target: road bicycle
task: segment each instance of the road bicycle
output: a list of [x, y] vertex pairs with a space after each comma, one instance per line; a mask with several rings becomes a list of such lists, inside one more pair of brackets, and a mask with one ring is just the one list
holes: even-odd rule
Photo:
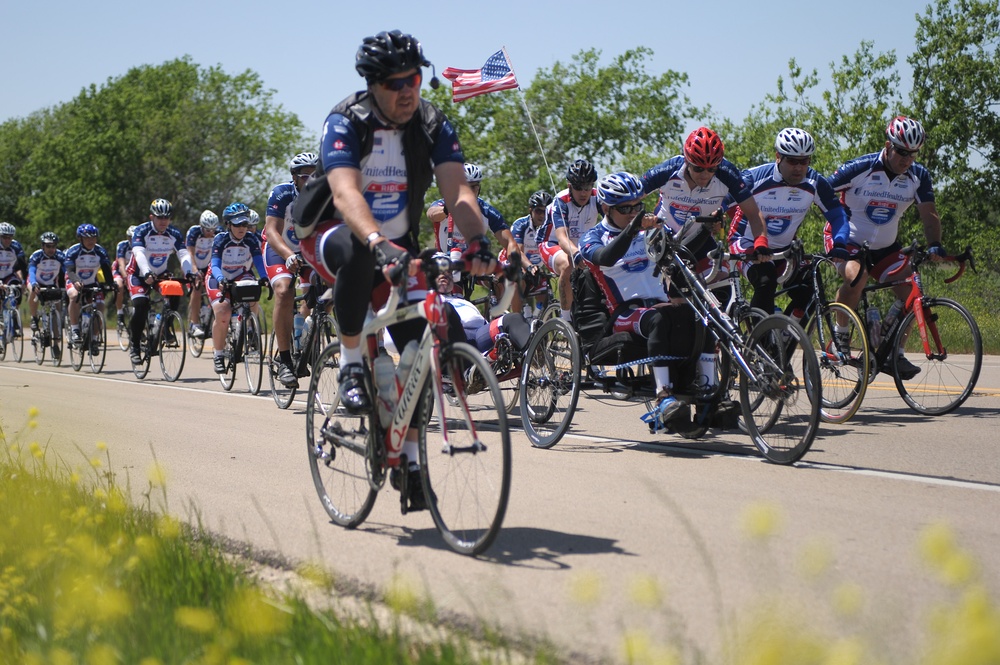
[[188, 280], [173, 279], [168, 275], [161, 275], [147, 294], [150, 300], [150, 308], [139, 342], [140, 362], [131, 364], [135, 376], [141, 380], [147, 376], [153, 356], [158, 356], [162, 374], [165, 381], [174, 382], [179, 378], [184, 366], [186, 349], [185, 323], [180, 313], [170, 308], [166, 301], [166, 297], [178, 297], [183, 295], [183, 286]]
[[[305, 293], [295, 297], [295, 308], [304, 300], [310, 305], [311, 313], [306, 318], [298, 344], [293, 343], [290, 350], [293, 370], [298, 378], [306, 378], [314, 360], [319, 357], [323, 349], [336, 342], [336, 329], [328, 310], [332, 305], [333, 291], [322, 282], [317, 281], [313, 283]], [[277, 369], [279, 357], [276, 334], [272, 331], [268, 348], [268, 373], [272, 397], [279, 409], [288, 409], [298, 391], [297, 388], [284, 386], [277, 378]], [[318, 297], [314, 294], [323, 291]]]
[[200, 298], [199, 315], [199, 324], [204, 334], [200, 337], [193, 335], [190, 329], [186, 332], [188, 339], [188, 351], [193, 358], [199, 358], [203, 351], [206, 338], [210, 338], [214, 323], [214, 312], [210, 303], [204, 287], [203, 287]]
[[[952, 299], [926, 296], [920, 269], [931, 255], [916, 242], [901, 252], [909, 258], [912, 274], [904, 278], [865, 286], [858, 307], [859, 314], [874, 306], [873, 294], [900, 284], [909, 284], [910, 291], [898, 316], [884, 323], [880, 331], [881, 341], [871, 349], [871, 363], [868, 378], [870, 384], [880, 371], [891, 374], [898, 392], [906, 404], [919, 413], [927, 415], [942, 415], [951, 412], [964, 403], [973, 392], [981, 371], [983, 352], [981, 334], [975, 319], [965, 307]], [[944, 261], [959, 263], [958, 271], [943, 280], [949, 284], [960, 278], [968, 266], [976, 270], [970, 246], [962, 254], [946, 257]], [[908, 376], [898, 368], [897, 361], [904, 354], [919, 370], [914, 376]], [[862, 248], [862, 260], [868, 263], [867, 250]]]
[[[765, 458], [771, 462], [789, 464], [799, 460], [809, 449], [818, 431], [820, 403], [822, 391], [817, 359], [805, 333], [797, 323], [782, 314], [772, 314], [755, 323], [749, 331], [742, 331], [695, 271], [696, 260], [688, 247], [700, 247], [709, 233], [706, 227], [715, 218], [696, 218], [697, 223], [687, 223], [676, 236], [661, 225], [644, 232], [647, 254], [656, 265], [665, 289], [671, 284], [679, 289], [702, 323], [696, 330], [695, 349], [704, 347], [703, 333], [711, 336], [717, 344], [718, 379], [714, 384], [689, 386], [675, 392], [675, 397], [690, 407], [667, 422], [667, 429], [689, 438], [700, 438], [709, 428], [732, 429], [737, 426], [737, 406], [729, 400], [730, 377], [738, 373], [739, 399], [738, 409], [750, 439]], [[617, 392], [636, 399], [651, 400], [654, 386], [644, 345], [638, 345], [625, 333], [619, 333], [593, 346], [590, 361], [605, 364], [616, 363], [610, 372], [596, 375], [597, 382], [607, 392]]]
[[[391, 399], [385, 400], [385, 424], [375, 407], [366, 415], [351, 415], [341, 406], [339, 392], [340, 344], [327, 345], [313, 365], [306, 407], [306, 435], [311, 472], [319, 498], [335, 524], [353, 529], [366, 520], [387, 477], [397, 477], [402, 513], [411, 509], [408, 461], [401, 451], [408, 428], [417, 427], [421, 486], [434, 523], [448, 545], [460, 554], [475, 555], [484, 552], [499, 534], [508, 503], [511, 474], [511, 450], [507, 418], [496, 377], [481, 352], [465, 342], [450, 342], [444, 298], [431, 288], [423, 301], [399, 308], [406, 291], [406, 279], [391, 289], [389, 300], [362, 329], [364, 381], [374, 405], [383, 399], [374, 376], [373, 361], [379, 354], [379, 339], [386, 326], [424, 318], [428, 322], [407, 375], [396, 376], [393, 392], [400, 388], [394, 409], [388, 410]], [[446, 260], [423, 260], [420, 265], [426, 284], [434, 284], [437, 274], [463, 267]], [[467, 397], [467, 377], [477, 375], [484, 386], [474, 402]], [[513, 285], [508, 283], [508, 293], [498, 307], [507, 308], [513, 295]]]
[[[803, 312], [799, 312], [793, 317], [805, 330], [816, 353], [822, 382], [821, 420], [826, 423], [839, 424], [846, 422], [855, 415], [865, 395], [869, 368], [869, 353], [865, 326], [854, 311], [844, 305], [828, 300], [823, 281], [823, 268], [833, 268], [833, 261], [823, 255], [804, 255], [801, 240], [796, 239], [788, 249], [772, 254], [772, 260], [785, 260], [784, 270], [776, 278], [777, 285], [782, 288], [790, 279], [803, 271], [808, 274], [812, 295]], [[729, 282], [732, 287], [727, 310], [742, 329], [749, 330], [767, 315], [763, 310], [751, 308], [743, 293], [739, 270], [731, 266]], [[746, 254], [724, 252], [712, 254], [724, 261], [749, 261], [750, 257]], [[776, 290], [776, 297], [788, 294], [796, 285]], [[785, 315], [793, 316], [790, 304], [784, 311]], [[844, 328], [838, 335], [835, 326]]]
[[114, 287], [99, 283], [83, 286], [79, 293], [81, 305], [80, 320], [80, 343], [69, 342], [68, 347], [71, 365], [75, 371], [80, 371], [86, 357], [93, 373], [100, 373], [103, 369], [106, 357], [106, 346], [107, 338], [106, 321], [104, 313], [97, 308], [98, 303], [106, 292], [113, 291]]
[[126, 292], [124, 295], [122, 313], [121, 317], [116, 324], [116, 336], [118, 347], [123, 351], [128, 352], [130, 340], [130, 325], [134, 310], [130, 297], [127, 291], [128, 286], [124, 286]]
[[0, 285], [0, 289], [3, 293], [0, 303], [2, 307], [2, 317], [0, 317], [0, 362], [6, 358], [7, 348], [9, 345], [15, 362], [20, 362], [23, 357], [24, 340], [22, 323], [18, 303], [22, 289], [21, 284], [12, 284]]
[[46, 349], [49, 349], [52, 364], [57, 367], [61, 365], [64, 347], [63, 338], [63, 319], [65, 315], [63, 311], [63, 301], [66, 296], [65, 288], [54, 286], [38, 286], [35, 291], [39, 304], [37, 329], [32, 331], [31, 343], [33, 348], [35, 363], [39, 365], [44, 364]]
[[[269, 283], [265, 277], [258, 280], [248, 279], [225, 283], [219, 302], [230, 301], [233, 310], [226, 336], [223, 356], [224, 360], [225, 370], [219, 377], [225, 391], [230, 391], [234, 385], [238, 363], [243, 363], [245, 370], [249, 392], [254, 395], [259, 393], [263, 378], [264, 352], [264, 338], [261, 332], [259, 318], [252, 308], [260, 299], [263, 285]], [[269, 299], [274, 295], [268, 284]]]

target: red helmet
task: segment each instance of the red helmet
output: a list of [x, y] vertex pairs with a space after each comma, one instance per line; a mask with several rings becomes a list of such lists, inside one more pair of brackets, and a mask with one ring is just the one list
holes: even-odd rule
[[695, 166], [706, 168], [717, 166], [723, 160], [724, 150], [724, 145], [717, 133], [707, 127], [700, 127], [688, 136], [684, 145], [684, 155], [687, 161]]

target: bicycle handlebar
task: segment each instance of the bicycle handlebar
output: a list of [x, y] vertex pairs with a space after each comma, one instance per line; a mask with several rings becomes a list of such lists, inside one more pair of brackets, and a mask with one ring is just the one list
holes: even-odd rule
[[[772, 260], [788, 259], [781, 274], [777, 278], [778, 285], [783, 285], [796, 273], [798, 265], [804, 255], [801, 241], [796, 238], [789, 247], [779, 252], [772, 253], [770, 256]], [[752, 261], [753, 253], [732, 253], [724, 251], [720, 246], [708, 253], [709, 258], [713, 259], [712, 270], [705, 279], [706, 283], [712, 283], [718, 275], [722, 261]]]

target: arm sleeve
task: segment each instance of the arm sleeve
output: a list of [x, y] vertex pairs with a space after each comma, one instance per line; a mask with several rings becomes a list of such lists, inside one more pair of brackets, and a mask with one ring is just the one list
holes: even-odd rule
[[151, 270], [147, 255], [145, 246], [139, 245], [133, 246], [133, 256], [135, 257], [137, 265], [139, 269], [139, 275], [143, 276], [151, 272]]
[[634, 238], [628, 231], [623, 231], [606, 245], [597, 247], [591, 252], [589, 257], [584, 253], [585, 258], [598, 266], [609, 267], [615, 264], [624, 256], [631, 245]]

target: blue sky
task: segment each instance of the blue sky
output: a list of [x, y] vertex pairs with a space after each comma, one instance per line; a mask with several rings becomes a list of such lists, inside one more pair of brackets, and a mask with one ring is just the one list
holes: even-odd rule
[[711, 104], [718, 113], [739, 120], [771, 90], [793, 56], [805, 70], [818, 68], [825, 84], [830, 63], [855, 52], [862, 40], [874, 40], [876, 51], [896, 50], [905, 87], [910, 87], [910, 70], [904, 59], [914, 50], [915, 15], [925, 4], [859, 0], [828, 2], [679, 2], [641, 0], [630, 3], [587, 0], [565, 3], [513, 0], [503, 3], [365, 1], [357, 2], [221, 2], [182, 0], [160, 3], [111, 0], [32, 2], [10, 0], [0, 7], [2, 80], [4, 93], [0, 98], [0, 121], [70, 100], [86, 86], [122, 75], [132, 66], [159, 63], [189, 54], [201, 66], [219, 65], [231, 75], [250, 68], [259, 74], [285, 110], [296, 113], [317, 137], [328, 109], [363, 83], [353, 68], [354, 53], [363, 36], [397, 27], [418, 37], [439, 72], [446, 67], [477, 68], [496, 50], [506, 45], [519, 79], [526, 86], [537, 72], [586, 48], [600, 48], [606, 61], [632, 47], [643, 45], [655, 51], [649, 70], [653, 75], [671, 69], [689, 74], [688, 95], [696, 105]]

